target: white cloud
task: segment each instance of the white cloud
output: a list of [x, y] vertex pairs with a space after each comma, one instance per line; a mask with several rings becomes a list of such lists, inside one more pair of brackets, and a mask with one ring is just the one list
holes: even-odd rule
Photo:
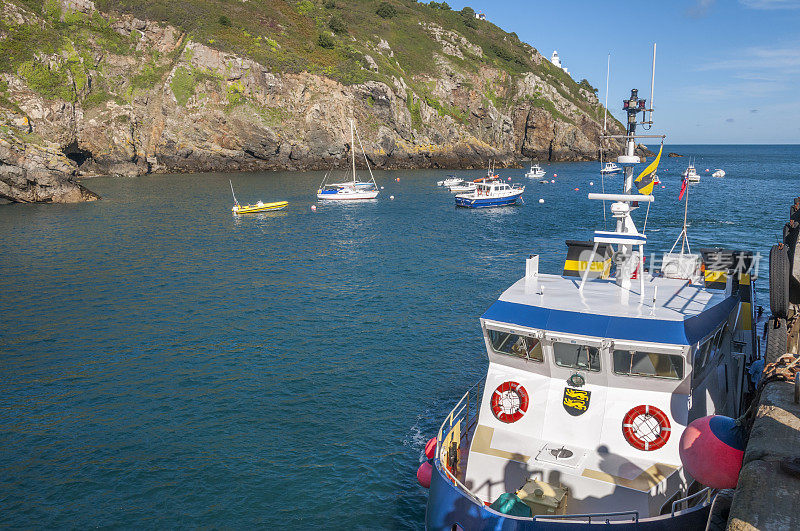
[[711, 70], [743, 70], [742, 75], [748, 75], [752, 79], [758, 79], [757, 72], [774, 71], [784, 75], [789, 74], [800, 73], [800, 45], [795, 44], [790, 46], [776, 47], [759, 46], [747, 48], [739, 52], [736, 58], [725, 59], [700, 66], [698, 70], [704, 71]]
[[740, 3], [747, 8], [765, 10], [792, 9], [800, 9], [800, 0], [740, 0]]
[[715, 2], [715, 0], [696, 0], [694, 4], [687, 9], [686, 13], [689, 17], [696, 18], [701, 18], [706, 16], [711, 8]]

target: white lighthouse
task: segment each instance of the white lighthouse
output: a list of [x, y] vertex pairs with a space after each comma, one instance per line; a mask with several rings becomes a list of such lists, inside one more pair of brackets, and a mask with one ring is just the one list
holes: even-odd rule
[[551, 63], [560, 68], [566, 73], [569, 74], [569, 72], [567, 68], [563, 66], [559, 57], [557, 51], [554, 50], [552, 55], [551, 58]]

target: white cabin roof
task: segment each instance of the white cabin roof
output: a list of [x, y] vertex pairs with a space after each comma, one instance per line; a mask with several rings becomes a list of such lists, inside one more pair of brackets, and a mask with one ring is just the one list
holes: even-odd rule
[[691, 344], [705, 337], [727, 318], [735, 303], [735, 297], [725, 297], [725, 292], [692, 284], [686, 280], [658, 277], [645, 279], [644, 300], [640, 296], [638, 282], [634, 281], [630, 290], [625, 290], [613, 280], [594, 279], [585, 284], [583, 291], [579, 291], [580, 277], [540, 274], [535, 277], [521, 279], [505, 291], [481, 318], [538, 329], [597, 337], [679, 344]]

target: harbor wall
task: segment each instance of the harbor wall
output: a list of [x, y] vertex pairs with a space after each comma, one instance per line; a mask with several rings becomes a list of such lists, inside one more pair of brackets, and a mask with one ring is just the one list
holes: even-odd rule
[[[797, 392], [800, 388], [794, 381], [771, 381], [766, 383], [752, 406], [754, 415], [737, 487], [731, 504], [727, 529], [732, 531], [800, 529], [800, 513], [797, 500], [800, 493], [800, 402]], [[795, 277], [795, 255], [800, 225], [800, 201], [798, 197], [790, 210], [790, 218], [784, 228], [784, 243], [790, 263], [788, 311], [785, 319], [773, 317], [768, 324], [778, 321], [781, 331], [785, 325], [787, 337], [785, 347], [780, 342], [784, 338], [777, 338], [782, 350], [797, 357], [800, 331], [798, 305], [790, 302], [800, 300], [800, 284]], [[766, 363], [774, 362], [775, 349], [766, 345]], [[771, 281], [770, 290], [776, 289]], [[782, 319], [786, 324], [779, 324]]]

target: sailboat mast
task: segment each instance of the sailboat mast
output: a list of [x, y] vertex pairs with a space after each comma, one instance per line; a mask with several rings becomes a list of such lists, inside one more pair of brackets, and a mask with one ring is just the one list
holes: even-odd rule
[[236, 205], [240, 205], [239, 204], [235, 196], [234, 190], [232, 185], [232, 181], [230, 179], [229, 182], [231, 189], [234, 202]]
[[355, 164], [355, 151], [354, 134], [354, 130], [353, 121], [351, 118], [350, 122], [351, 136], [351, 145], [352, 165], [352, 169], [353, 183], [357, 182], [356, 181]]

